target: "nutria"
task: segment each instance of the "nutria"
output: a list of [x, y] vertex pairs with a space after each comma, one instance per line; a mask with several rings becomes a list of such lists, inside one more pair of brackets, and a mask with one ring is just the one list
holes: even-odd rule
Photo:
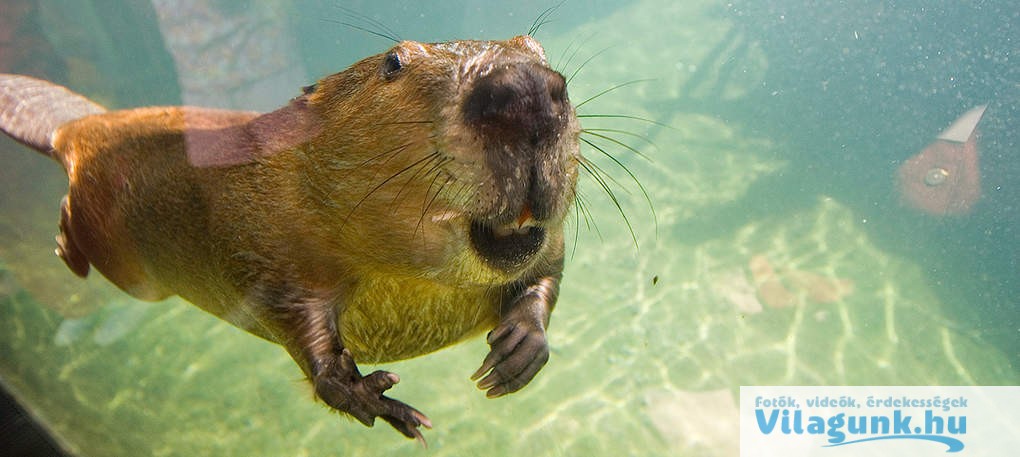
[[563, 222], [575, 198], [579, 126], [562, 75], [549, 68], [539, 43], [527, 35], [504, 41], [404, 42], [319, 81], [284, 107], [266, 114], [187, 107], [148, 107], [112, 112], [62, 87], [24, 76], [0, 75], [0, 127], [6, 134], [62, 163], [69, 178], [69, 190], [61, 205], [57, 252], [75, 274], [84, 277], [92, 267], [129, 294], [150, 301], [178, 295], [230, 323], [285, 347], [305, 373], [322, 401], [370, 426], [380, 416], [406, 436], [423, 440], [418, 426], [432, 426], [425, 414], [382, 394], [400, 379], [385, 370], [362, 376], [355, 363], [379, 363], [423, 355], [487, 330], [491, 350], [472, 377], [492, 398], [516, 391], [528, 383], [549, 358], [545, 330], [556, 300], [563, 266]]

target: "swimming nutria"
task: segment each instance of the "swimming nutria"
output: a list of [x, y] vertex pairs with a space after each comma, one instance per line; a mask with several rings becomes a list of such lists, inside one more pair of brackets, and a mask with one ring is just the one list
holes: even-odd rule
[[491, 351], [473, 377], [491, 398], [514, 392], [528, 383], [549, 358], [545, 330], [557, 297], [563, 264], [563, 221], [575, 198], [580, 127], [567, 95], [564, 77], [548, 67], [540, 44], [527, 35], [505, 41], [405, 42], [319, 81], [285, 107], [267, 114], [184, 107], [150, 107], [111, 112], [63, 87], [24, 76], [0, 75], [0, 130], [61, 163], [69, 175], [69, 192], [62, 202], [57, 252], [77, 275], [85, 277], [91, 266], [132, 296], [152, 301], [178, 295], [240, 328], [284, 346], [310, 379], [319, 399], [370, 426], [380, 416], [409, 438], [423, 439], [418, 426], [432, 426], [426, 416], [408, 405], [382, 395], [399, 377], [381, 370], [362, 377], [354, 362], [379, 363], [426, 354], [488, 329]]

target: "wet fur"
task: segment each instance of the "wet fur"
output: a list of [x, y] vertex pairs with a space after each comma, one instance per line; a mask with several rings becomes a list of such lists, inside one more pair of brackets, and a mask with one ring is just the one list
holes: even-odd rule
[[[71, 269], [83, 276], [92, 265], [119, 287], [139, 298], [155, 301], [176, 294], [235, 325], [286, 347], [314, 384], [319, 398], [369, 425], [381, 416], [406, 436], [422, 439], [417, 427], [431, 424], [421, 412], [382, 395], [397, 379], [385, 371], [362, 376], [353, 361], [374, 363], [420, 356], [490, 328], [492, 351], [474, 377], [494, 397], [521, 389], [549, 357], [544, 330], [555, 302], [563, 263], [563, 219], [573, 203], [577, 172], [579, 127], [571, 107], [555, 108], [553, 138], [532, 141], [528, 155], [499, 159], [485, 157], [518, 146], [514, 131], [505, 138], [466, 124], [456, 108], [475, 79], [499, 68], [521, 64], [548, 71], [540, 46], [527, 36], [503, 42], [403, 43], [322, 80], [284, 108], [266, 115], [185, 107], [155, 107], [102, 113], [80, 110], [53, 130], [50, 154], [66, 167], [70, 186], [61, 221], [60, 252]], [[522, 206], [540, 208], [539, 222], [547, 234], [538, 252], [510, 268], [479, 257], [466, 234], [472, 220], [504, 224], [519, 216]], [[17, 134], [34, 120], [11, 115], [4, 119], [4, 131], [41, 151], [37, 134], [31, 142]], [[402, 66], [400, 74], [387, 75], [388, 61], [396, 55]], [[4, 102], [0, 111], [10, 115], [18, 102]], [[23, 81], [4, 76], [0, 84]], [[521, 186], [541, 186], [539, 194]]]

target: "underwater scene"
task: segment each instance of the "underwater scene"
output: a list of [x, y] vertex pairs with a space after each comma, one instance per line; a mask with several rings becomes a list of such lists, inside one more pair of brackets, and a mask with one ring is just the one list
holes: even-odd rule
[[394, 41], [505, 40], [531, 31], [553, 69], [563, 74], [581, 125], [580, 150], [590, 164], [578, 172], [577, 200], [564, 226], [565, 264], [557, 303], [548, 325], [549, 361], [524, 389], [492, 400], [469, 378], [489, 352], [484, 332], [437, 352], [403, 361], [361, 366], [362, 373], [391, 370], [401, 381], [385, 393], [428, 415], [427, 450], [379, 419], [371, 429], [324, 406], [286, 349], [246, 332], [177, 297], [151, 303], [132, 298], [95, 272], [80, 280], [54, 252], [67, 176], [57, 163], [1, 135], [0, 143], [0, 382], [70, 456], [332, 456], [419, 455], [444, 456], [738, 456], [738, 387], [758, 385], [829, 386], [856, 385], [952, 386], [1020, 384], [1020, 50], [1020, 11], [1012, 1], [957, 2], [673, 0], [460, 1], [192, 0], [45, 1], [7, 0], [0, 6], [0, 72], [28, 75], [59, 83], [110, 109], [176, 104], [266, 112], [285, 105], [317, 80], [394, 46]]

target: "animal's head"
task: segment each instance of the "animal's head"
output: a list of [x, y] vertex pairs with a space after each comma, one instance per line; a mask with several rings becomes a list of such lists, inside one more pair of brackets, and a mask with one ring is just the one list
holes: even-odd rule
[[574, 200], [579, 156], [578, 139], [580, 127], [567, 95], [565, 77], [548, 67], [541, 45], [527, 35], [504, 41], [459, 41], [430, 44], [404, 41], [384, 53], [364, 59], [347, 70], [321, 80], [307, 95], [308, 105], [324, 120], [325, 126], [306, 152], [320, 172], [314, 173], [315, 185], [323, 189], [339, 236], [345, 248], [363, 250], [361, 257], [408, 267], [408, 273], [450, 278], [453, 282], [487, 282], [511, 280], [538, 263], [557, 261], [562, 254], [562, 223]]

